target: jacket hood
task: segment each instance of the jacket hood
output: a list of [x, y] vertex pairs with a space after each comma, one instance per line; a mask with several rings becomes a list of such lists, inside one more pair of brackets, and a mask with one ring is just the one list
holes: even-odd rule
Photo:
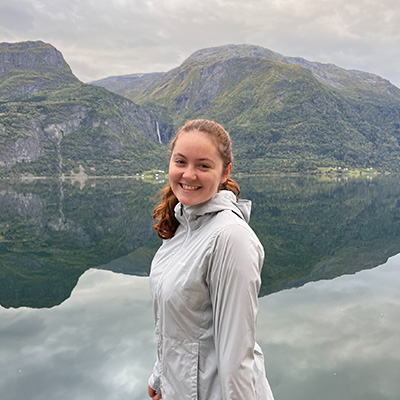
[[251, 209], [251, 200], [242, 200], [236, 201], [236, 196], [232, 191], [222, 190], [217, 193], [209, 200], [207, 202], [190, 206], [185, 206], [180, 203], [177, 204], [175, 208], [175, 215], [180, 224], [185, 225], [189, 224], [192, 228], [196, 229], [201, 222], [199, 218], [208, 214], [212, 214], [229, 209], [249, 224]]

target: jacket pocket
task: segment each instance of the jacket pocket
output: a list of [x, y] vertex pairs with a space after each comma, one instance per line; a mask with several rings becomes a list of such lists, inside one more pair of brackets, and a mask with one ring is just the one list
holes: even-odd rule
[[198, 400], [198, 372], [199, 344], [196, 342], [190, 342], [180, 341], [169, 338], [164, 338], [163, 361], [163, 397], [167, 400]]

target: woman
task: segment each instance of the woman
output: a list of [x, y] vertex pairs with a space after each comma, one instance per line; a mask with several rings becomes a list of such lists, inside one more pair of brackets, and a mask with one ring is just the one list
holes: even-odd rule
[[155, 208], [154, 217], [158, 222], [153, 226], [164, 241], [154, 258], [151, 267], [150, 282], [156, 325], [155, 330], [157, 338], [157, 359], [148, 387], [149, 396], [154, 400], [222, 400], [271, 400], [273, 396], [265, 376], [263, 355], [260, 348], [255, 342], [256, 316], [258, 308], [258, 296], [264, 252], [259, 240], [249, 226], [250, 201], [237, 201], [239, 187], [229, 176], [232, 166], [231, 142], [228, 133], [216, 122], [205, 120], [194, 120], [186, 123], [178, 132], [172, 143], [172, 151], [169, 168], [169, 182], [163, 190], [161, 204]]

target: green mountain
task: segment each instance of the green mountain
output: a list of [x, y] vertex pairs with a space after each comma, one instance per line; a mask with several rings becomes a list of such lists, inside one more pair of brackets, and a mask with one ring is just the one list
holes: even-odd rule
[[214, 119], [223, 124], [230, 132], [234, 143], [236, 172], [311, 171], [319, 167], [365, 168], [372, 167], [379, 170], [400, 171], [400, 90], [388, 81], [376, 75], [359, 71], [345, 70], [334, 65], [310, 62], [301, 58], [286, 57], [258, 46], [242, 45], [230, 45], [197, 51], [178, 67], [164, 74], [137, 77], [137, 86], [131, 78], [129, 87], [119, 87], [119, 91], [149, 112], [155, 118], [165, 123], [173, 131], [188, 119], [200, 117]]
[[131, 91], [131, 96], [136, 92], [139, 94], [143, 90], [156, 79], [165, 73], [148, 73], [146, 74], [133, 74], [118, 76], [113, 76], [87, 83], [97, 86], [103, 87], [110, 91], [118, 94], [124, 96]]
[[161, 138], [170, 134], [163, 125], [131, 101], [102, 88], [84, 84], [76, 78], [58, 50], [48, 44], [39, 42], [7, 43], [0, 43], [0, 174], [3, 176], [15, 174], [58, 175], [76, 173], [83, 170], [87, 175], [125, 175], [160, 167], [160, 159], [164, 160], [164, 147], [159, 144]]
[[400, 171], [400, 90], [388, 81], [374, 74], [345, 70], [334, 65], [311, 62], [301, 58], [287, 57], [258, 46], [244, 45], [229, 45], [197, 51], [178, 67], [166, 73], [138, 74], [109, 78], [89, 84], [82, 83], [73, 74], [59, 51], [44, 42], [0, 43], [0, 176], [20, 174], [49, 175], [67, 175], [84, 171], [88, 175], [130, 175], [147, 170], [167, 167], [165, 146], [175, 130], [188, 119], [202, 117], [214, 119], [226, 126], [233, 139], [235, 160], [234, 172], [260, 173], [279, 172], [312, 172], [321, 167], [360, 168], [373, 168], [379, 171]]

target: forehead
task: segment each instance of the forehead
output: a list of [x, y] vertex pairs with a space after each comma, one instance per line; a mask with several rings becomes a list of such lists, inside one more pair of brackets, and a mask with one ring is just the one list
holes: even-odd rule
[[188, 132], [181, 132], [175, 142], [173, 150], [173, 154], [177, 153], [186, 154], [184, 153], [195, 154], [206, 153], [206, 155], [215, 157], [219, 157], [218, 149], [217, 145], [215, 141], [211, 135], [205, 132], [197, 131], [190, 131]]

